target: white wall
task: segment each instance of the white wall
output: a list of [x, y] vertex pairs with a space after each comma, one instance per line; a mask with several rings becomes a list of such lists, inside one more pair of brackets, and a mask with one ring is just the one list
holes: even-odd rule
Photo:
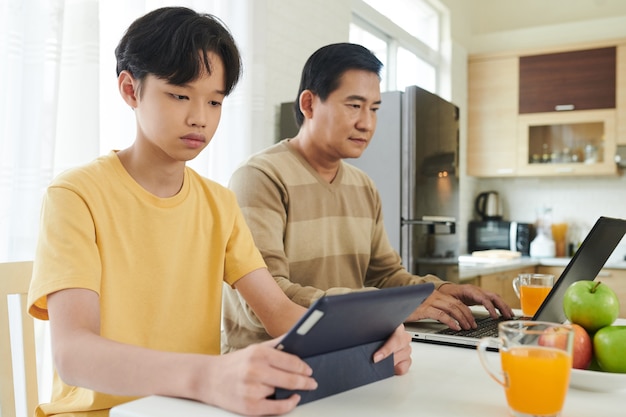
[[258, 104], [265, 109], [261, 129], [253, 144], [253, 151], [258, 151], [276, 142], [280, 102], [295, 101], [298, 89], [301, 70], [306, 60], [315, 50], [327, 44], [339, 42], [347, 42], [349, 38], [349, 26], [351, 19], [351, 1], [321, 0], [312, 1], [302, 0], [255, 0], [255, 4], [260, 3], [265, 5], [265, 9], [255, 15], [255, 24], [263, 28], [264, 41], [255, 40], [259, 56], [253, 60], [257, 63], [252, 70], [263, 74], [259, 77], [258, 94]]

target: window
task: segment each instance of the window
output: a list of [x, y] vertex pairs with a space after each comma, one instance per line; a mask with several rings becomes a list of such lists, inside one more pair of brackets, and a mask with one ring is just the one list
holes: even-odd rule
[[[350, 28], [350, 41], [364, 46], [374, 53], [378, 59], [382, 62], [385, 69], [388, 65], [387, 59], [389, 54], [388, 38], [383, 33], [378, 31], [375, 27], [369, 26], [365, 21], [361, 21], [359, 24], [351, 23]], [[381, 72], [381, 85], [386, 85], [388, 84], [386, 71]]]
[[450, 80], [449, 75], [444, 73], [448, 67], [446, 58], [451, 54], [443, 46], [449, 38], [447, 31], [448, 11], [435, 0], [398, 0], [391, 2], [387, 0], [357, 0], [354, 7], [353, 19], [350, 29], [350, 41], [361, 44], [372, 50], [385, 65], [382, 76], [381, 90], [403, 90], [410, 85], [417, 85], [438, 95], [445, 91], [449, 91], [450, 87], [443, 84], [445, 80]]
[[[113, 149], [123, 149], [132, 143], [136, 124], [132, 111], [121, 99], [116, 87], [115, 58], [113, 51], [126, 27], [136, 18], [157, 7], [172, 5], [188, 6], [202, 12], [215, 13], [231, 27], [235, 39], [253, 39], [258, 27], [251, 24], [254, 14], [251, 2], [241, 2], [236, 8], [231, 0], [128, 0], [121, 2], [90, 0], [1, 0], [0, 8], [0, 92], [0, 152], [0, 261], [33, 259], [38, 235], [41, 198], [51, 179], [62, 171], [85, 163]], [[244, 71], [243, 77], [232, 97], [225, 101], [219, 128], [209, 148], [188, 164], [201, 174], [225, 185], [236, 166], [250, 153], [253, 124], [259, 110], [250, 110], [254, 84], [248, 80], [249, 72]], [[253, 50], [250, 41], [239, 47], [244, 57]]]

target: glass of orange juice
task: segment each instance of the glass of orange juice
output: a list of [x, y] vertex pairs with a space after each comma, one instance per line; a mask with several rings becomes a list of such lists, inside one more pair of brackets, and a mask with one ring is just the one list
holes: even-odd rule
[[[547, 322], [515, 320], [499, 323], [499, 338], [482, 338], [478, 345], [478, 353], [483, 367], [494, 380], [504, 387], [506, 399], [511, 415], [515, 417], [548, 416], [559, 416], [563, 407], [568, 388], [572, 362], [572, 352], [574, 332], [570, 326]], [[500, 362], [500, 369], [496, 370], [495, 365], [489, 360], [487, 349], [495, 347], [499, 348]]]
[[533, 317], [541, 305], [552, 288], [554, 283], [554, 275], [546, 274], [520, 274], [512, 280], [513, 287], [520, 301], [522, 312], [524, 316]]

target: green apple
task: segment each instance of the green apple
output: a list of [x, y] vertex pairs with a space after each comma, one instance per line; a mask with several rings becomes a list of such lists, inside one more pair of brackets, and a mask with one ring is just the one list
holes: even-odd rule
[[593, 281], [584, 280], [575, 282], [568, 287], [564, 295], [563, 306], [565, 315], [571, 323], [575, 323], [581, 326], [591, 335], [603, 327], [610, 325], [614, 322], [619, 313], [619, 302], [616, 293], [609, 287], [599, 281]]
[[626, 352], [626, 325], [617, 325], [615, 326], [606, 326], [596, 332], [593, 339], [595, 357], [601, 370], [608, 372], [622, 373], [626, 373], [626, 355], [623, 353]]

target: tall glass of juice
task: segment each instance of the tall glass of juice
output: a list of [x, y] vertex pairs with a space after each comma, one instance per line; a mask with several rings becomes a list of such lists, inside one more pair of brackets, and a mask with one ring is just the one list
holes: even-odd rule
[[[484, 367], [490, 376], [504, 387], [506, 399], [511, 415], [515, 417], [529, 417], [533, 416], [552, 417], [559, 416], [564, 404], [568, 388], [572, 362], [573, 331], [571, 326], [545, 322], [516, 320], [504, 322], [499, 325], [499, 338], [482, 338], [478, 346], [479, 356]], [[497, 345], [500, 353], [500, 369], [496, 371], [494, 365], [488, 361], [486, 354], [487, 347]]]

